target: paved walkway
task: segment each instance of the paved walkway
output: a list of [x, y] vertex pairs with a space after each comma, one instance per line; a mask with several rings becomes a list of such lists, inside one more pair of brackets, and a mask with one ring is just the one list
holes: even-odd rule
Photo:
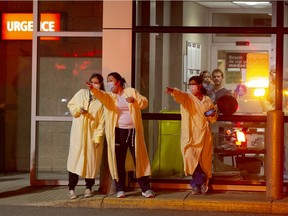
[[208, 193], [204, 195], [192, 195], [190, 191], [156, 191], [156, 196], [153, 200], [142, 197], [140, 191], [135, 191], [127, 193], [127, 198], [122, 199], [118, 199], [113, 195], [96, 194], [90, 198], [83, 198], [85, 186], [77, 186], [76, 191], [78, 198], [74, 200], [68, 199], [68, 191], [66, 186], [29, 186], [29, 174], [18, 173], [16, 174], [0, 174], [0, 205], [19, 205], [65, 207], [109, 208], [139, 208], [162, 209], [187, 210], [204, 211], [244, 212], [265, 213], [288, 215], [288, 195], [280, 200], [267, 200], [265, 192], [241, 192], [237, 191], [221, 192], [217, 191]]

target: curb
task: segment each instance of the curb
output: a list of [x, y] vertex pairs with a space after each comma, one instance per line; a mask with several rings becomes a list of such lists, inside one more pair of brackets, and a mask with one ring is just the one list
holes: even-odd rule
[[[184, 192], [176, 193], [178, 197], [172, 198], [168, 198], [160, 194], [154, 198], [147, 199], [141, 196], [139, 192], [134, 193], [124, 198], [116, 198], [115, 195], [96, 195], [90, 198], [79, 198], [75, 200], [67, 200], [47, 202], [41, 202], [28, 205], [31, 206], [61, 207], [74, 208], [109, 208], [144, 209], [163, 209], [189, 211], [203, 211], [232, 212], [252, 213], [281, 214], [287, 214], [288, 210], [288, 204], [287, 202], [263, 200], [256, 201], [252, 201], [248, 199], [246, 201], [238, 197], [238, 200], [234, 195], [229, 201], [229, 194], [225, 200], [215, 199], [214, 195], [191, 195], [190, 193]], [[183, 200], [178, 198], [185, 194], [186, 194]]]

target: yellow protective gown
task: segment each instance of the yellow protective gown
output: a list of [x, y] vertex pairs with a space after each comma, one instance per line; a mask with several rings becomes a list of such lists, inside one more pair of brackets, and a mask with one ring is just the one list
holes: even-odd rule
[[[147, 176], [151, 175], [150, 164], [146, 147], [144, 136], [144, 131], [142, 121], [141, 110], [146, 108], [148, 105], [148, 100], [143, 96], [135, 89], [130, 87], [124, 89], [123, 93], [125, 97], [134, 97], [134, 103], [128, 103], [130, 114], [134, 123], [135, 129], [135, 142], [136, 178], [139, 178], [143, 176]], [[115, 128], [117, 125], [118, 120], [117, 95], [111, 92], [107, 92], [101, 91], [97, 89], [92, 89], [93, 94], [100, 100], [105, 107], [104, 111], [105, 115], [105, 131], [108, 148], [108, 162], [111, 175], [112, 179], [119, 180], [118, 177], [115, 150]], [[128, 172], [127, 167], [133, 166], [133, 161], [130, 153], [126, 159], [126, 169]], [[131, 151], [127, 150], [128, 154]]]
[[213, 103], [208, 96], [204, 96], [201, 102], [196, 96], [189, 93], [183, 92], [176, 88], [175, 88], [171, 95], [176, 102], [180, 104], [181, 120], [181, 150], [183, 158], [185, 175], [192, 175], [196, 168], [198, 163], [200, 164], [208, 179], [212, 177], [212, 157], [213, 145], [212, 136], [209, 123], [214, 123], [217, 118], [216, 114], [214, 117], [207, 117], [203, 114], [210, 109], [215, 108]]
[[[105, 123], [104, 114], [104, 108], [100, 101], [94, 97], [93, 97], [91, 102], [89, 104], [89, 91], [92, 97], [92, 93], [87, 89], [81, 89], [72, 98], [67, 105], [73, 118], [70, 137], [70, 144], [67, 165], [67, 170], [80, 176], [87, 178], [95, 178], [99, 172], [102, 159], [103, 145], [105, 135], [104, 130], [104, 121]], [[85, 114], [81, 114], [81, 107], [89, 112]], [[100, 143], [97, 147], [95, 143]]]

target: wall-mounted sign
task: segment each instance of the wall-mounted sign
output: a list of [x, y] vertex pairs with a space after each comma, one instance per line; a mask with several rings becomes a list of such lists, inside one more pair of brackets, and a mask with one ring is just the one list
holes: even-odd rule
[[[3, 13], [2, 16], [2, 40], [30, 40], [32, 39], [33, 27], [33, 14], [27, 13]], [[44, 13], [46, 14], [41, 14], [40, 19], [40, 31], [47, 32], [51, 32], [60, 31], [60, 14]], [[58, 37], [41, 37], [42, 40], [57, 40], [60, 38]]]
[[244, 81], [245, 81], [245, 77], [246, 61], [246, 57], [247, 53], [242, 53], [244, 52], [238, 53], [232, 53], [228, 52], [230, 53], [226, 53], [226, 72], [225, 77], [226, 75], [226, 82], [227, 84], [231, 84], [236, 83], [234, 84], [239, 84]]

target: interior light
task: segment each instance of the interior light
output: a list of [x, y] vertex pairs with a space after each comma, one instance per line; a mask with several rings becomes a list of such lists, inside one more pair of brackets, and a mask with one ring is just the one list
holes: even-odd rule
[[254, 91], [254, 96], [257, 97], [263, 97], [264, 96], [266, 91], [265, 90], [264, 88], [256, 88]]
[[250, 87], [261, 88], [265, 88], [269, 86], [269, 55], [266, 53], [248, 53], [246, 59], [247, 59], [246, 68], [246, 86], [252, 88]]
[[259, 5], [266, 5], [271, 3], [269, 2], [249, 2], [237, 1], [233, 1], [233, 3], [238, 4], [244, 4], [252, 6]]
[[237, 140], [240, 142], [245, 142], [246, 141], [245, 134], [244, 133], [240, 131], [236, 131]]
[[288, 95], [288, 90], [283, 90], [284, 95], [288, 96], [286, 95]]
[[245, 83], [247, 87], [251, 88], [255, 87], [256, 88], [267, 88], [269, 85], [269, 80], [270, 79], [266, 78], [257, 77], [250, 81], [248, 81]]

